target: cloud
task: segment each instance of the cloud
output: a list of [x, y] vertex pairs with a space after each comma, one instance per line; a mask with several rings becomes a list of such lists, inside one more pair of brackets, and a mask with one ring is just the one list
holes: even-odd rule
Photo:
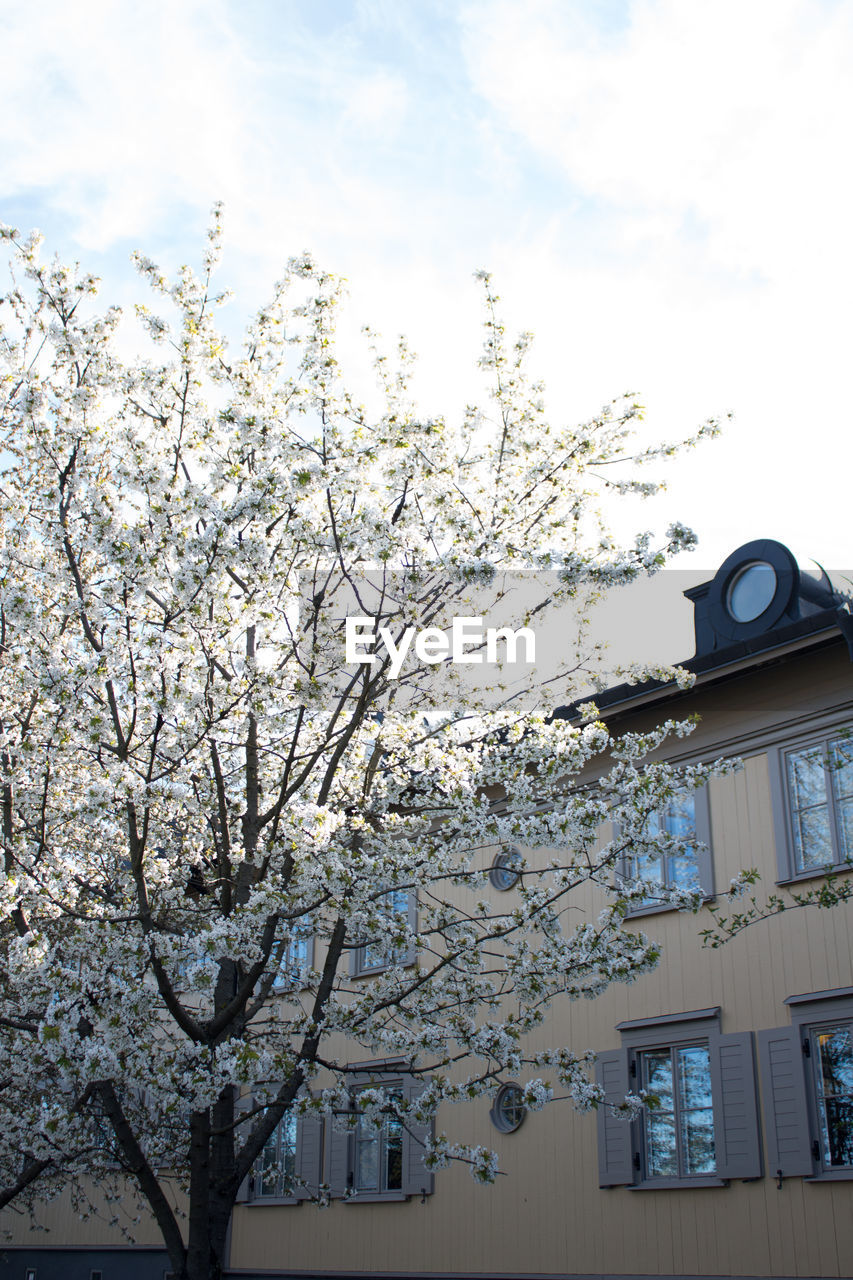
[[852, 265], [845, 230], [853, 187], [845, 155], [853, 109], [853, 79], [846, 73], [853, 56], [853, 11], [847, 6], [788, 0], [717, 0], [712, 4], [684, 4], [682, 0], [632, 3], [626, 24], [610, 30], [591, 24], [590, 8], [548, 0], [519, 5], [509, 0], [477, 0], [465, 7], [466, 47], [475, 88], [525, 141], [559, 164], [581, 194], [627, 214], [640, 240], [675, 231], [684, 239], [701, 239], [709, 258], [721, 269], [770, 279], [840, 265], [846, 274]]

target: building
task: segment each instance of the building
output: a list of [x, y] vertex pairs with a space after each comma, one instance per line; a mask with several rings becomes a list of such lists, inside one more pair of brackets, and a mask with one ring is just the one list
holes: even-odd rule
[[[792, 910], [753, 926], [719, 949], [703, 948], [700, 932], [712, 919], [707, 911], [685, 915], [648, 904], [636, 913], [637, 925], [662, 941], [663, 958], [657, 969], [630, 986], [615, 985], [594, 1001], [563, 1004], [543, 1040], [597, 1050], [599, 1077], [614, 1100], [642, 1087], [658, 1095], [659, 1107], [630, 1123], [606, 1110], [579, 1116], [566, 1102], [526, 1115], [510, 1085], [494, 1101], [453, 1110], [453, 1134], [462, 1141], [496, 1147], [506, 1176], [484, 1189], [461, 1167], [426, 1175], [415, 1136], [393, 1126], [346, 1135], [320, 1123], [281, 1129], [232, 1217], [230, 1259], [233, 1276], [424, 1277], [843, 1277], [853, 1275], [853, 941], [850, 908]], [[758, 894], [818, 884], [828, 869], [844, 877], [853, 854], [853, 622], [845, 597], [822, 575], [805, 574], [785, 547], [768, 539], [741, 546], [708, 582], [685, 592], [695, 620], [694, 689], [659, 683], [607, 690], [598, 703], [613, 731], [644, 730], [669, 717], [700, 716], [694, 735], [671, 741], [665, 758], [682, 763], [737, 754], [744, 767], [697, 792], [694, 803], [658, 815], [663, 824], [693, 824], [705, 852], [658, 868], [665, 883], [699, 883], [709, 905], [744, 867], [760, 870]], [[16, 1224], [0, 1275], [35, 1280], [160, 1276], [169, 1269], [155, 1232], [143, 1225], [140, 1241], [151, 1249], [130, 1251], [96, 1219], [83, 1224], [62, 1200], [44, 1212], [53, 1236], [30, 1236]], [[289, 1191], [287, 1177], [294, 1168], [310, 1181], [325, 1179], [334, 1188], [331, 1207], [321, 1210]], [[365, 1085], [378, 1073], [400, 1091], [414, 1087], [400, 1066], [365, 1063]], [[494, 891], [513, 893], [512, 859], [502, 856], [492, 870]], [[577, 908], [595, 914], [600, 906], [590, 889]]]

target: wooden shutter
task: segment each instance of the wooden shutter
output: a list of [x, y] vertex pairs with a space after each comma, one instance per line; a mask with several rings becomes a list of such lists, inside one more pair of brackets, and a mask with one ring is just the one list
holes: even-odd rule
[[[254, 1104], [253, 1095], [249, 1092], [243, 1094], [235, 1100], [234, 1111], [235, 1122], [239, 1121], [240, 1116], [251, 1110]], [[252, 1186], [252, 1173], [251, 1169], [239, 1186], [235, 1199], [235, 1203], [245, 1203], [251, 1200]], [[245, 1123], [238, 1128], [235, 1123], [234, 1143], [237, 1150], [241, 1148], [251, 1127], [251, 1123]]]
[[694, 806], [696, 833], [700, 844], [698, 851], [698, 872], [701, 889], [706, 896], [713, 897], [715, 893], [715, 884], [713, 860], [709, 794], [708, 785], [694, 792]]
[[331, 1197], [342, 1197], [351, 1183], [352, 1172], [350, 1130], [337, 1127], [343, 1121], [337, 1117], [328, 1117], [325, 1126], [324, 1157], [325, 1168], [324, 1181], [329, 1187]]
[[720, 1178], [752, 1179], [761, 1177], [763, 1173], [759, 1133], [753, 1041], [752, 1032], [710, 1036], [709, 1042], [715, 1137], [716, 1171]]
[[803, 1033], [800, 1029], [788, 1026], [758, 1032], [761, 1080], [763, 1097], [768, 1164], [768, 1172], [774, 1176], [811, 1176], [814, 1171], [810, 1137], [808, 1107], [802, 1045]]
[[629, 1092], [628, 1059], [628, 1050], [621, 1049], [599, 1053], [596, 1064], [596, 1082], [604, 1087], [605, 1101], [597, 1108], [598, 1132], [599, 1186], [604, 1187], [633, 1184], [634, 1176], [632, 1133], [634, 1125], [626, 1119], [612, 1115], [608, 1104], [617, 1105], [624, 1102], [625, 1095]]
[[[432, 1136], [433, 1127], [431, 1122], [427, 1124], [420, 1124], [412, 1119], [407, 1119], [403, 1135], [403, 1158], [402, 1189], [405, 1194], [411, 1195], [432, 1194], [434, 1187], [434, 1177], [431, 1171], [423, 1164], [424, 1146], [425, 1141]], [[427, 1086], [422, 1080], [410, 1078], [404, 1079], [403, 1088], [404, 1096], [408, 1102], [418, 1098]]]
[[297, 1178], [304, 1181], [294, 1189], [294, 1197], [299, 1200], [309, 1199], [316, 1194], [321, 1180], [323, 1145], [323, 1118], [316, 1114], [298, 1116], [297, 1125], [295, 1162], [295, 1171]]

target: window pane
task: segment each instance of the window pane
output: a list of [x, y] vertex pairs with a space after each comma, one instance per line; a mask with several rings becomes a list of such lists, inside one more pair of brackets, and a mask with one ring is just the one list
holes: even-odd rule
[[260, 1159], [255, 1194], [262, 1197], [267, 1196], [276, 1197], [292, 1193], [295, 1168], [296, 1129], [296, 1116], [287, 1115], [275, 1130], [263, 1148]]
[[789, 783], [793, 808], [797, 810], [826, 803], [826, 791], [822, 749], [815, 748], [802, 752], [792, 753], [788, 758]]
[[354, 1176], [356, 1189], [363, 1190], [378, 1190], [379, 1154], [379, 1135], [372, 1137], [364, 1137], [360, 1127], [356, 1142], [356, 1158]]
[[660, 1100], [660, 1106], [662, 1110], [671, 1111], [673, 1107], [673, 1089], [671, 1055], [669, 1050], [650, 1052], [643, 1055], [646, 1067], [645, 1077], [648, 1090], [657, 1095]]
[[695, 835], [695, 798], [692, 794], [678, 797], [671, 802], [667, 807], [664, 814], [664, 822], [665, 830], [679, 839], [689, 839]]
[[794, 824], [795, 850], [797, 869], [802, 870], [825, 866], [833, 862], [832, 844], [828, 809], [826, 805], [794, 815]]
[[685, 849], [677, 854], [671, 854], [667, 859], [667, 882], [668, 886], [689, 890], [700, 888], [698, 864], [698, 851], [694, 847]]
[[824, 1163], [830, 1167], [853, 1167], [853, 1047], [850, 1024], [821, 1031], [815, 1037], [818, 1060], [818, 1089], [821, 1120], [822, 1151]]
[[402, 1186], [402, 1126], [400, 1121], [392, 1118], [388, 1120], [386, 1127], [385, 1156], [385, 1190], [400, 1190]]
[[[377, 903], [378, 910], [388, 918], [386, 932], [390, 934], [394, 930], [407, 923], [409, 908], [409, 891], [405, 889], [393, 889], [384, 893]], [[406, 954], [406, 948], [393, 949], [390, 954], [386, 949], [378, 944], [368, 945], [362, 947], [360, 964], [363, 969], [382, 967], [390, 963], [392, 964], [404, 959]]]
[[715, 1150], [713, 1113], [710, 1108], [682, 1113], [681, 1118], [681, 1139], [685, 1175], [708, 1174], [715, 1172]]
[[647, 1173], [649, 1177], [676, 1177], [678, 1172], [675, 1120], [674, 1115], [654, 1111], [646, 1115], [646, 1155]]
[[680, 1139], [685, 1174], [711, 1173], [715, 1167], [715, 1155], [709, 1050], [707, 1046], [691, 1046], [677, 1050], [677, 1065], [679, 1093]]
[[853, 740], [844, 737], [831, 744], [830, 753], [830, 767], [838, 821], [838, 831], [841, 847], [840, 854], [841, 858], [853, 856]]
[[679, 1098], [682, 1108], [708, 1108], [712, 1106], [709, 1050], [707, 1046], [691, 1046], [678, 1050]]

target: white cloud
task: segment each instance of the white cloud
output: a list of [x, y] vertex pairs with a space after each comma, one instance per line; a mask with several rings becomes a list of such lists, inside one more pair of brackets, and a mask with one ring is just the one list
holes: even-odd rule
[[816, 0], [633, 1], [607, 26], [615, 7], [592, 0], [365, 1], [326, 8], [298, 0], [148, 0], [142, 7], [101, 0], [47, 0], [0, 14], [0, 156], [5, 192], [27, 229], [47, 211], [82, 252], [130, 241], [157, 258], [197, 257], [207, 210], [217, 197], [226, 200], [226, 274], [247, 307], [259, 300], [287, 257], [305, 246], [352, 279], [354, 314], [393, 335], [404, 328], [424, 357], [420, 385], [431, 411], [470, 397], [479, 319], [470, 272], [480, 264], [494, 270], [511, 326], [537, 329], [537, 365], [547, 376], [558, 417], [577, 418], [628, 386], [644, 392], [655, 428], [678, 437], [711, 412], [734, 408], [739, 417], [725, 441], [674, 467], [672, 497], [624, 522], [661, 527], [673, 516], [696, 522], [709, 568], [739, 541], [761, 534], [786, 538], [837, 564], [849, 559], [848, 470], [837, 463], [852, 425], [846, 377], [850, 339], [847, 303], [853, 284], [847, 130], [853, 114], [853, 9]]
[[706, 242], [709, 257], [723, 269], [755, 275], [807, 276], [818, 263], [828, 267], [841, 251], [844, 272], [852, 265], [845, 232], [853, 183], [845, 159], [853, 110], [853, 81], [847, 72], [853, 55], [853, 10], [804, 0], [716, 0], [713, 5], [670, 0], [632, 4], [628, 28], [607, 34], [576, 21], [577, 7], [552, 0], [519, 5], [511, 0], [466, 5], [467, 48], [476, 88], [530, 144], [558, 162], [581, 192], [629, 214], [636, 232], [648, 214]]

